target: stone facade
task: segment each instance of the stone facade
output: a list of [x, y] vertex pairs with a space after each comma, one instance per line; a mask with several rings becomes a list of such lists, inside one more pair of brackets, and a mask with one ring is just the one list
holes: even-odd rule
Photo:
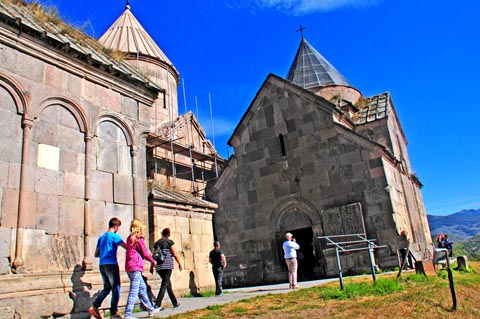
[[[0, 6], [0, 318], [30, 318], [47, 317], [90, 318], [86, 311], [102, 285], [97, 262], [93, 255], [98, 237], [106, 230], [109, 219], [115, 215], [123, 221], [119, 233], [124, 238], [128, 236], [130, 220], [140, 218], [148, 228], [147, 241], [151, 247], [163, 228], [169, 226], [184, 268], [183, 272], [175, 271], [172, 280], [177, 293], [184, 294], [212, 288], [214, 283], [208, 267], [208, 254], [213, 242], [212, 214], [217, 205], [198, 198], [199, 190], [203, 192], [205, 180], [197, 176], [187, 182], [170, 171], [170, 177], [146, 170], [153, 161], [180, 162], [192, 163], [187, 150], [192, 150], [201, 167], [191, 171], [210, 174], [217, 167], [203, 157], [218, 156], [193, 115], [188, 116], [189, 135], [197, 138], [194, 145], [182, 140], [165, 144], [158, 140], [159, 128], [179, 122], [177, 99], [178, 73], [174, 68], [146, 58], [138, 69], [128, 60], [118, 61], [96, 41], [74, 30], [63, 32], [65, 25], [36, 20], [28, 5], [21, 2], [1, 1]], [[160, 278], [144, 272], [154, 293], [159, 289]], [[125, 304], [129, 281], [126, 274], [122, 273], [123, 292], [120, 304]], [[124, 254], [120, 250], [119, 262], [123, 270]], [[176, 154], [178, 147], [188, 153]], [[161, 138], [172, 139], [172, 134]], [[152, 62], [148, 69], [145, 61]], [[177, 129], [175, 137], [183, 130]]]
[[[287, 277], [281, 244], [287, 231], [293, 233], [301, 247], [303, 258], [299, 260], [299, 275], [301, 279], [338, 276], [335, 248], [318, 237], [357, 234], [363, 234], [380, 247], [374, 251], [375, 262], [381, 268], [392, 268], [398, 265], [397, 250], [401, 244], [399, 234], [405, 230], [411, 243], [411, 248], [419, 259], [423, 259], [425, 247], [430, 247], [431, 239], [418, 181], [410, 170], [405, 139], [389, 97], [384, 95], [369, 100], [369, 106], [381, 98], [389, 114], [371, 113], [377, 116], [375, 123], [359, 123], [364, 110], [344, 100], [335, 103], [271, 74], [265, 81], [235, 130], [229, 142], [234, 148], [234, 155], [218, 180], [209, 191], [209, 198], [220, 205], [214, 216], [214, 231], [229, 259], [229, 266], [224, 276], [227, 286], [238, 286], [285, 282]], [[368, 250], [339, 255], [344, 273], [359, 273], [371, 268]], [[348, 108], [358, 117], [356, 122], [347, 116]], [[337, 241], [355, 240], [356, 236], [340, 237]], [[334, 96], [329, 89], [328, 96]]]

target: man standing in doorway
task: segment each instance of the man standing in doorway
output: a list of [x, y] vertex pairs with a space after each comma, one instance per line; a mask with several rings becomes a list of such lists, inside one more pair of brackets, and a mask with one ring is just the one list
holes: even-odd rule
[[298, 267], [297, 254], [297, 250], [301, 248], [296, 242], [291, 233], [286, 233], [286, 240], [283, 244], [284, 256], [288, 269], [289, 287], [290, 289], [301, 288], [297, 283], [297, 271]]
[[223, 270], [227, 265], [226, 257], [223, 252], [220, 248], [221, 247], [219, 241], [215, 241], [213, 245], [214, 245], [214, 249], [209, 253], [209, 261], [212, 265], [212, 271], [215, 279], [216, 289], [215, 296], [223, 296], [222, 286]]

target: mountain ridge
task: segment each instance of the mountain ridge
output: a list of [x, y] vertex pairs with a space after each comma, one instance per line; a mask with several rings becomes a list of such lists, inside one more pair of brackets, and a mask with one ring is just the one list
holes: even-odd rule
[[476, 236], [480, 234], [480, 209], [466, 209], [449, 215], [441, 216], [427, 214], [427, 217], [432, 237], [434, 237], [439, 233], [448, 234], [453, 241], [459, 243]]

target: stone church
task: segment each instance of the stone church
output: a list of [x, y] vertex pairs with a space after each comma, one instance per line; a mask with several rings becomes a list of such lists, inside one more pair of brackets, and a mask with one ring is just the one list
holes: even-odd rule
[[[177, 96], [179, 73], [171, 62], [133, 15], [128, 4], [123, 12], [98, 41], [88, 36], [59, 19], [57, 11], [34, 2], [28, 4], [20, 0], [0, 0], [0, 318], [30, 318], [49, 317], [90, 318], [86, 312], [94, 296], [102, 286], [97, 260], [93, 256], [97, 239], [106, 229], [110, 218], [116, 216], [123, 220], [119, 234], [126, 239], [132, 218], [140, 218], [147, 227], [146, 239], [150, 247], [158, 239], [163, 228], [169, 227], [184, 267], [183, 272], [175, 271], [172, 278], [176, 290], [180, 293], [196, 292], [214, 287], [207, 256], [214, 240], [212, 218], [217, 205], [204, 199], [204, 191], [207, 181], [217, 177], [224, 161], [206, 138], [205, 132], [191, 111], [179, 115]], [[155, 294], [159, 286], [159, 277], [144, 272]], [[128, 288], [128, 278], [122, 273], [123, 291]], [[119, 262], [123, 270], [124, 253], [120, 250]]]
[[[375, 267], [392, 268], [399, 265], [398, 249], [409, 246], [417, 260], [428, 259], [431, 248], [431, 237], [421, 193], [421, 184], [411, 168], [407, 150], [407, 141], [389, 92], [366, 97], [329, 63], [303, 36], [286, 79], [270, 74], [265, 80], [235, 129], [228, 142], [235, 150], [221, 175], [208, 192], [209, 198], [219, 205], [214, 216], [215, 235], [230, 258], [224, 277], [227, 286], [239, 286], [286, 282], [287, 276], [282, 247], [286, 232], [291, 232], [301, 246], [299, 258], [299, 278], [303, 279], [338, 276], [340, 264], [344, 273], [356, 274]], [[340, 251], [337, 258], [336, 249]]]

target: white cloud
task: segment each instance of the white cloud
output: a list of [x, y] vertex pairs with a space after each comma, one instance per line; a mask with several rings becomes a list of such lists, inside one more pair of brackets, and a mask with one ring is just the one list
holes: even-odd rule
[[332, 11], [333, 10], [345, 7], [365, 7], [375, 5], [383, 0], [249, 0], [237, 1], [233, 0], [228, 4], [235, 6], [233, 3], [240, 7], [264, 10], [274, 10], [285, 14], [298, 16], [312, 14], [318, 12]]

